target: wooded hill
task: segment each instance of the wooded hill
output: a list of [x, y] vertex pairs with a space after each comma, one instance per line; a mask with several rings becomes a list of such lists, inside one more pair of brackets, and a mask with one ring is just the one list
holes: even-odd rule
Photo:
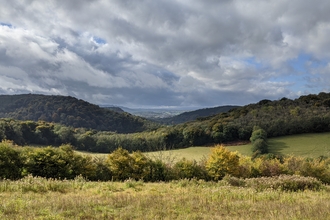
[[[266, 131], [268, 137], [284, 136], [294, 134], [322, 132], [330, 131], [330, 93], [321, 93], [317, 95], [312, 95], [302, 96], [298, 99], [292, 100], [285, 98], [273, 101], [267, 100], [261, 100], [260, 102], [233, 109], [226, 113], [221, 113], [211, 117], [203, 118], [174, 126], [164, 126], [152, 131], [147, 131], [136, 133], [124, 134], [86, 129], [76, 129], [53, 123], [31, 122], [11, 120], [0, 120], [0, 139], [8, 139], [20, 144], [36, 144], [59, 145], [65, 143], [71, 143], [76, 149], [97, 152], [111, 152], [119, 147], [132, 151], [151, 151], [167, 149], [182, 148], [192, 146], [202, 146], [208, 144], [215, 144], [250, 140], [254, 126], [258, 126]], [[45, 102], [39, 106], [46, 106]]]
[[226, 106], [221, 106], [210, 108], [199, 109], [194, 111], [185, 112], [175, 116], [167, 118], [162, 118], [155, 120], [162, 123], [174, 125], [191, 121], [193, 121], [199, 118], [213, 116], [220, 113], [224, 113], [227, 112], [232, 109], [240, 107], [238, 106], [232, 106], [228, 105]]
[[109, 109], [100, 108], [99, 106], [68, 96], [54, 96], [30, 94], [25, 94], [21, 95], [0, 95], [0, 118], [11, 118], [21, 120], [43, 121], [59, 123], [65, 125], [75, 127], [81, 127], [105, 131], [112, 131], [120, 133], [128, 133], [139, 132], [156, 128], [157, 124], [140, 117], [134, 116], [128, 113], [120, 112]]

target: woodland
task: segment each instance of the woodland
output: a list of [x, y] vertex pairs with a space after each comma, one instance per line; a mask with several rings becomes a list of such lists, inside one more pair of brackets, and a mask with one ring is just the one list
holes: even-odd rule
[[[223, 113], [206, 117], [201, 117], [196, 120], [172, 126], [159, 124], [127, 113], [120, 113], [109, 110], [105, 110], [95, 105], [71, 97], [32, 95], [0, 96], [3, 104], [0, 113], [4, 118], [0, 119], [0, 140], [10, 140], [19, 145], [46, 145], [59, 146], [63, 144], [70, 144], [76, 150], [105, 153], [109, 153], [120, 147], [129, 151], [138, 151], [142, 152], [182, 148], [193, 146], [220, 144], [231, 142], [250, 141], [254, 127], [263, 129], [267, 138], [295, 134], [325, 132], [330, 131], [330, 93], [320, 93], [300, 97], [294, 100], [283, 98], [275, 101], [263, 100], [257, 103], [235, 108]], [[68, 123], [81, 120], [84, 116], [85, 126], [81, 126], [77, 123]], [[58, 115], [63, 118], [64, 123], [59, 119], [53, 115]], [[109, 128], [103, 130], [103, 126]]]

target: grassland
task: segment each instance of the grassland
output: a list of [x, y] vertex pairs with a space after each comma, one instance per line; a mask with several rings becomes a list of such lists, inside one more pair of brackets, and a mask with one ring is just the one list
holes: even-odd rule
[[[312, 134], [303, 134], [295, 135], [273, 138], [268, 139], [269, 147], [269, 152], [271, 153], [283, 155], [290, 155], [306, 157], [314, 157], [325, 156], [330, 157], [330, 133], [314, 133]], [[153, 152], [146, 153], [146, 155], [153, 159], [159, 159], [171, 162], [174, 162], [184, 157], [187, 159], [199, 161], [206, 157], [210, 154], [210, 146], [205, 147], [197, 146], [196, 147], [192, 147], [181, 149]], [[227, 146], [229, 150], [234, 151], [238, 151], [241, 155], [252, 156], [252, 144], [245, 144], [243, 145]], [[88, 154], [99, 157], [105, 157], [109, 154], [99, 154], [95, 153], [91, 154]]]
[[[268, 139], [269, 147], [269, 152], [271, 153], [283, 155], [290, 155], [306, 157], [314, 157], [325, 156], [330, 157], [330, 133], [314, 133], [312, 134], [303, 134], [295, 135], [273, 138]], [[177, 159], [184, 157], [188, 159], [194, 159], [198, 161], [203, 158], [208, 156], [210, 152], [210, 147], [192, 147], [188, 148], [161, 152], [162, 154], [159, 152], [147, 153], [147, 155], [154, 156], [159, 156]], [[246, 145], [227, 146], [229, 150], [234, 151], [238, 151], [241, 155], [252, 156], [252, 144], [244, 144]]]
[[42, 178], [28, 177], [18, 181], [10, 181], [6, 180], [0, 181], [0, 219], [130, 219], [327, 219], [330, 215], [330, 190], [325, 186], [320, 190], [291, 192], [267, 189], [259, 191], [253, 188], [248, 188], [229, 186], [221, 182], [208, 182], [193, 180], [183, 180], [166, 183], [162, 182], [156, 183], [145, 183], [138, 181], [114, 182], [87, 182], [80, 178], [70, 181], [47, 180]]
[[[129, 180], [124, 182], [90, 182], [80, 177], [73, 180], [54, 180], [28, 176], [18, 181], [0, 180], [0, 219], [146, 219], [322, 219], [329, 219], [330, 213], [330, 186], [323, 185], [319, 190], [305, 190], [294, 192], [270, 188], [260, 188], [260, 183], [254, 184], [258, 187], [240, 185], [242, 180], [236, 180], [240, 187], [232, 186], [222, 180], [218, 182], [209, 182], [194, 180], [183, 180], [167, 182], [147, 183], [140, 181]], [[329, 133], [321, 134], [305, 134], [269, 139], [270, 152], [300, 156], [317, 157], [321, 155], [328, 156]], [[211, 147], [195, 147], [171, 151], [147, 153], [150, 157], [174, 162], [182, 157], [198, 160], [208, 156]], [[238, 146], [228, 146], [228, 149], [247, 155], [251, 155], [251, 145], [242, 145]], [[108, 154], [94, 154], [94, 156], [103, 157]], [[267, 182], [273, 187], [275, 181], [271, 180]]]

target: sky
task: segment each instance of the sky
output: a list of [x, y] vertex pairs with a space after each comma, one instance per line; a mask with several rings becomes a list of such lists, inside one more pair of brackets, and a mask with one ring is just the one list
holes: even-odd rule
[[95, 104], [134, 107], [208, 107], [224, 105], [243, 105], [257, 102], [263, 99], [277, 100], [283, 97], [294, 99], [302, 95], [330, 92], [330, 0], [153, 0], [11, 0], [0, 0], [0, 94], [22, 94], [29, 93], [55, 95], [69, 95]]

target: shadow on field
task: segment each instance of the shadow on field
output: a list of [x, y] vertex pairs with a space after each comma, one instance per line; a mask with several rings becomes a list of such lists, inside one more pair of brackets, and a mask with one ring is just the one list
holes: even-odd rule
[[269, 143], [269, 152], [277, 155], [283, 155], [282, 150], [289, 147], [287, 146], [285, 142], [277, 141], [271, 141], [273, 142]]

